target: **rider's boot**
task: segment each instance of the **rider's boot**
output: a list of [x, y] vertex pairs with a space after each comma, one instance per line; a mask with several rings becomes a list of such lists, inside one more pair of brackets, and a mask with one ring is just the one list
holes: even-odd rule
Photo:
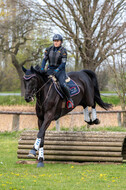
[[70, 109], [74, 108], [74, 103], [70, 96], [69, 88], [68, 88], [66, 84], [64, 84], [62, 88], [64, 92], [67, 99], [67, 108]]

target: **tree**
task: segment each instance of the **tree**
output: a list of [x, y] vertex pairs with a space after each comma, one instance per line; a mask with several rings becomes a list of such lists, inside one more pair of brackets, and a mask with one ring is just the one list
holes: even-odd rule
[[[114, 77], [115, 86], [115, 90], [117, 93], [119, 97], [121, 105], [122, 110], [125, 111], [126, 111], [126, 65], [125, 54], [121, 52], [118, 56], [116, 56], [112, 55], [111, 60], [108, 60], [109, 65], [112, 75], [112, 77]], [[124, 111], [123, 116], [123, 126], [126, 127], [126, 114]]]
[[[24, 95], [24, 90], [23, 75], [22, 66], [26, 64], [27, 63], [33, 63], [39, 59], [39, 62], [42, 54], [43, 45], [44, 47], [50, 43], [47, 37], [48, 30], [47, 32], [46, 30], [46, 35], [44, 29], [37, 23], [37, 19], [36, 15], [32, 13], [28, 10], [24, 8], [20, 7], [19, 0], [17, 2], [12, 0], [11, 1], [10, 3], [10, 0], [8, 5], [8, 0], [5, 0], [3, 4], [3, 10], [4, 10], [1, 17], [0, 18], [0, 51], [3, 55], [5, 57], [9, 55], [11, 58], [12, 63], [16, 70], [18, 74], [19, 78], [21, 82], [21, 95]], [[40, 31], [41, 33], [41, 38], [40, 35]], [[42, 38], [43, 35], [43, 40]]]
[[11, 64], [7, 64], [6, 67], [2, 67], [0, 64], [0, 91], [9, 91], [20, 90], [20, 79], [19, 81], [17, 73], [13, 65]]
[[54, 0], [56, 1], [48, 0], [43, 0], [44, 3], [41, 4], [40, 1], [35, 1], [27, 0], [29, 3], [29, 10], [31, 7], [31, 11], [37, 14], [43, 20], [47, 22], [53, 22], [55, 25], [57, 27], [64, 32], [67, 40], [71, 41], [74, 45], [74, 51], [78, 52], [77, 56], [80, 56], [84, 68], [88, 68], [94, 70], [105, 60], [113, 53], [115, 56], [119, 51], [123, 44], [120, 47], [117, 42], [122, 38], [122, 34], [126, 27], [126, 23], [123, 18], [125, 9], [125, 0], [120, 0], [116, 1], [112, 0]]
[[110, 79], [110, 75], [111, 77], [110, 73], [110, 69], [108, 65], [106, 64], [102, 64], [101, 66], [96, 69], [96, 71], [99, 87], [100, 91], [107, 90], [108, 90], [108, 86], [107, 86]]

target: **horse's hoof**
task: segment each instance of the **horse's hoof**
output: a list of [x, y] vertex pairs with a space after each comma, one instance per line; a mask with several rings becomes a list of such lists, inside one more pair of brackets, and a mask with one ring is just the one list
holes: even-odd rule
[[88, 121], [84, 121], [87, 122], [87, 124], [92, 125], [93, 123], [91, 119], [90, 119], [89, 123]]
[[95, 119], [93, 122], [93, 124], [97, 124], [96, 125], [100, 124], [100, 120], [99, 119]]
[[37, 165], [37, 167], [44, 167], [44, 163], [43, 162], [39, 162]]
[[28, 157], [31, 158], [36, 158], [36, 152], [33, 148], [32, 150], [30, 150]]

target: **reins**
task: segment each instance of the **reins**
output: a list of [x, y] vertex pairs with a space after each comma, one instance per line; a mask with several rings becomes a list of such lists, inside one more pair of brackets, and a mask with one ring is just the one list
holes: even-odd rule
[[43, 86], [38, 89], [39, 90], [35, 92], [34, 95], [36, 95], [39, 91], [40, 93], [40, 89], [41, 91], [51, 79], [51, 77]]
[[[54, 82], [52, 82], [49, 87], [47, 94], [44, 101], [43, 101], [42, 105], [37, 101], [39, 100], [36, 101], [39, 106], [42, 107], [45, 102], [47, 99], [49, 95], [49, 93], [52, 87], [53, 83]], [[38, 89], [39, 90], [35, 92], [34, 95], [35, 95], [43, 89], [50, 80], [52, 80], [52, 78], [50, 78], [43, 86]]]
[[[46, 101], [49, 95], [49, 93], [52, 87], [53, 83], [51, 83], [48, 90], [47, 94], [44, 101], [43, 101], [42, 105], [41, 105], [37, 104], [42, 107]], [[38, 103], [38, 102], [37, 101], [37, 103]]]

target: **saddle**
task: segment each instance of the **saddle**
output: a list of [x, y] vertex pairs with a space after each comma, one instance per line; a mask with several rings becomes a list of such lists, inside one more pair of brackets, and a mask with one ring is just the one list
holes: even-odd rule
[[[78, 86], [74, 80], [73, 80], [68, 76], [66, 76], [66, 81], [65, 79], [66, 84], [68, 87], [70, 91], [70, 96], [72, 97], [78, 94], [79, 94], [80, 90], [79, 86]], [[61, 97], [62, 98], [64, 98], [64, 94], [61, 88], [59, 83], [54, 75], [50, 75], [49, 78], [51, 78], [54, 84], [54, 86], [57, 92]]]

